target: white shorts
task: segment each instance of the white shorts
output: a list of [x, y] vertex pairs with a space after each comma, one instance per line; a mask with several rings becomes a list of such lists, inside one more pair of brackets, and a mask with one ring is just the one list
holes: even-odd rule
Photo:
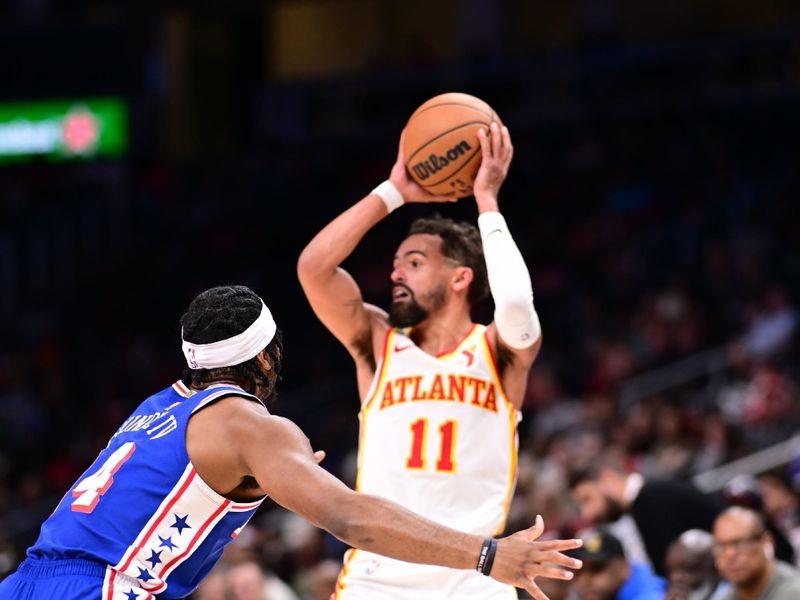
[[335, 600], [514, 600], [518, 598], [516, 588], [501, 583], [474, 570], [459, 570], [442, 567], [403, 562], [360, 550], [350, 550], [345, 555], [344, 566], [337, 582]]

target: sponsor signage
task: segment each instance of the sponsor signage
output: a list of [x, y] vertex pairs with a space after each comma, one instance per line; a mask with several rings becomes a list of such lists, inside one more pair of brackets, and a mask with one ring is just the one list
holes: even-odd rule
[[114, 157], [122, 155], [127, 148], [128, 136], [127, 107], [122, 99], [112, 98], [82, 99], [17, 103], [0, 103], [0, 162], [24, 162], [36, 158], [54, 161], [83, 160], [99, 157]]

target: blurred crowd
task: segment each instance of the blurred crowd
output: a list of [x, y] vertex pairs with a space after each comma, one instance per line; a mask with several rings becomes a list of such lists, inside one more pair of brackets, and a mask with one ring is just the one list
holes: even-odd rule
[[[679, 594], [667, 563], [673, 542], [710, 560], [706, 575], [719, 585], [713, 558], [759, 550], [759, 570], [773, 564], [763, 549], [773, 543], [783, 566], [800, 558], [800, 457], [738, 479], [711, 494], [719, 509], [705, 522], [673, 530], [655, 562], [623, 496], [612, 529], [595, 532], [606, 515], [586, 510], [571, 483], [603, 457], [608, 473], [690, 485], [693, 476], [789, 439], [799, 428], [800, 221], [791, 217], [800, 189], [800, 122], [796, 109], [800, 86], [800, 46], [745, 45], [686, 59], [685, 51], [654, 58], [640, 50], [641, 63], [601, 53], [531, 66], [532, 74], [487, 60], [471, 70], [425, 67], [421, 75], [277, 86], [266, 91], [251, 110], [255, 138], [241, 157], [168, 163], [135, 154], [129, 163], [17, 166], [0, 170], [0, 308], [2, 312], [0, 359], [0, 574], [13, 570], [50, 510], [141, 399], [179, 378], [181, 367], [178, 319], [189, 299], [203, 287], [228, 282], [246, 283], [267, 299], [286, 338], [286, 369], [275, 411], [297, 421], [316, 446], [329, 452], [325, 466], [349, 483], [354, 482], [357, 396], [348, 357], [310, 315], [293, 270], [299, 251], [320, 226], [387, 176], [404, 116], [442, 86], [472, 92], [490, 101], [511, 129], [516, 157], [500, 203], [530, 269], [544, 336], [543, 351], [531, 374], [520, 431], [519, 477], [507, 530], [526, 528], [536, 514], [543, 514], [549, 537], [579, 534], [595, 541], [596, 561], [582, 582], [552, 586], [551, 599], [612, 600], [590, 581], [624, 583], [637, 572], [670, 576], [670, 600], [712, 598]], [[210, 599], [327, 599], [332, 592], [345, 546], [275, 505], [264, 507], [195, 596]], [[407, 206], [378, 227], [349, 265], [369, 301], [386, 305], [391, 257], [411, 219], [429, 208]], [[734, 533], [715, 527], [718, 511], [731, 504], [757, 510], [766, 525], [748, 513], [732, 513]], [[475, 208], [466, 200], [442, 210], [457, 218], [475, 220]], [[475, 309], [478, 320], [491, 319], [490, 304]], [[658, 88], [651, 86], [650, 71], [658, 72]]]

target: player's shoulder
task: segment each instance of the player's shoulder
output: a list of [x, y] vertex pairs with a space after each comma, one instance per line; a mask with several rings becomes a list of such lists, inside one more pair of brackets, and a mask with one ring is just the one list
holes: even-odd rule
[[230, 393], [203, 407], [192, 416], [192, 420], [209, 421], [217, 428], [225, 430], [252, 426], [262, 420], [272, 416], [264, 405], [254, 397], [243, 392], [239, 394]]
[[266, 408], [255, 403], [246, 404], [246, 399], [240, 398], [232, 398], [228, 402], [229, 406], [225, 413], [215, 416], [221, 418], [224, 422], [222, 434], [230, 439], [236, 440], [241, 445], [256, 445], [253, 447], [265, 447], [265, 444], [274, 449], [279, 450], [296, 436], [299, 430], [298, 426], [291, 420], [281, 416], [271, 414]]
[[289, 419], [270, 413], [264, 406], [245, 397], [230, 396], [221, 401], [214, 411], [207, 414], [205, 421], [205, 431], [214, 433], [213, 437], [219, 436], [219, 439], [232, 440], [232, 445], [239, 448], [263, 448], [268, 447], [280, 454], [279, 450], [294, 440], [298, 434], [299, 428]]

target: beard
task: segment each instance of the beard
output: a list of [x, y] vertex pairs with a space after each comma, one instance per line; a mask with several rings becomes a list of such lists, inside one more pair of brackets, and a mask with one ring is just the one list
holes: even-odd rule
[[422, 322], [427, 318], [429, 313], [419, 304], [413, 296], [411, 299], [405, 302], [393, 302], [389, 311], [389, 322], [393, 327], [402, 328], [414, 326]]
[[403, 286], [410, 295], [410, 299], [404, 302], [393, 302], [390, 307], [389, 314], [389, 322], [391, 326], [398, 328], [413, 327], [424, 321], [429, 317], [431, 310], [435, 310], [444, 305], [445, 299], [445, 289], [443, 284], [428, 294], [428, 298], [431, 309], [426, 309], [418, 302], [414, 293], [410, 288]]
[[600, 520], [604, 523], [611, 523], [620, 519], [626, 512], [625, 508], [621, 503], [606, 495], [605, 500], [605, 509]]

